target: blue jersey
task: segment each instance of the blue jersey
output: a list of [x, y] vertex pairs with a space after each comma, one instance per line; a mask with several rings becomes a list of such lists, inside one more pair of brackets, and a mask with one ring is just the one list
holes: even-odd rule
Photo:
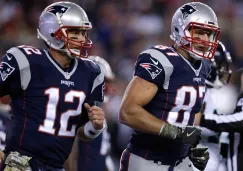
[[18, 151], [29, 155], [35, 157], [43, 163], [58, 167], [62, 167], [71, 150], [76, 132], [77, 125], [80, 123], [80, 118], [82, 114], [83, 105], [86, 101], [91, 105], [96, 101], [103, 102], [104, 74], [96, 64], [90, 60], [86, 59], [72, 59], [70, 67], [66, 69], [62, 68], [52, 57], [48, 51], [27, 46], [10, 48], [2, 59], [0, 71], [0, 96], [8, 94], [11, 96], [12, 115], [8, 130], [6, 144], [6, 152], [13, 151]]
[[[173, 46], [169, 47], [158, 45], [147, 50], [141, 53], [137, 59], [134, 76], [140, 77], [158, 86], [158, 90], [154, 98], [143, 108], [159, 119], [174, 125], [182, 127], [189, 125], [193, 125], [195, 114], [200, 111], [202, 105], [205, 89], [205, 80], [210, 70], [210, 62], [206, 60], [201, 60], [200, 64], [196, 67], [194, 66], [181, 55], [176, 50]], [[133, 153], [149, 160], [158, 160], [165, 164], [170, 164], [185, 157], [188, 152], [188, 146], [180, 144], [172, 140], [166, 139], [157, 135], [146, 134], [135, 130], [130, 140], [128, 147], [129, 151]]]
[[83, 142], [79, 141], [79, 151], [78, 158], [79, 156], [78, 165], [78, 171], [94, 171], [98, 170], [102, 171], [106, 170], [106, 160], [107, 156], [110, 151], [110, 135], [107, 130], [106, 128], [99, 136], [90, 142]]

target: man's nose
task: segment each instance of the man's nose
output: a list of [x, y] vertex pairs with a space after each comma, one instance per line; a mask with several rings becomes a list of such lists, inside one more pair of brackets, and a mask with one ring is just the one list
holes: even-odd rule
[[207, 41], [209, 40], [209, 35], [205, 33], [205, 35], [204, 33], [201, 37], [202, 40]]
[[80, 33], [78, 36], [78, 40], [81, 41], [85, 41], [85, 37]]

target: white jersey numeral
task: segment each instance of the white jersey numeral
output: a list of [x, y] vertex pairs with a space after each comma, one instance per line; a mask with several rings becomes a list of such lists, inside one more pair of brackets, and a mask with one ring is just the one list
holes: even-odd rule
[[27, 48], [23, 48], [28, 55], [31, 55], [32, 53], [40, 55], [42, 54], [40, 50], [38, 49], [36, 49], [28, 47]]
[[[198, 95], [200, 99], [201, 98], [205, 97], [203, 95], [205, 91], [205, 86], [203, 89], [203, 86], [199, 87], [199, 96], [197, 91], [194, 87], [190, 86], [183, 86], [177, 90], [177, 92], [175, 100], [175, 105], [171, 110], [168, 115], [167, 121], [172, 124], [174, 124], [180, 126], [184, 126], [188, 125], [189, 120], [190, 120], [192, 108], [193, 108], [196, 102]], [[186, 98], [187, 93], [189, 95], [189, 99], [187, 103]], [[182, 119], [178, 120], [180, 114], [184, 115], [180, 117]]]
[[26, 54], [31, 55], [33, 53], [38, 55], [42, 55], [41, 51], [38, 49], [34, 47], [25, 45], [22, 45], [17, 47], [23, 48], [26, 53]]
[[204, 98], [206, 90], [206, 87], [204, 86], [199, 86], [199, 98]]
[[[68, 124], [70, 117], [73, 117], [78, 115], [81, 114], [82, 105], [84, 101], [85, 97], [85, 93], [81, 91], [77, 91], [71, 90], [69, 92], [65, 94], [65, 102], [69, 103], [73, 103], [74, 97], [79, 98], [79, 103], [76, 109], [77, 110], [68, 110], [65, 112], [61, 114], [60, 121], [60, 128], [58, 134], [58, 136], [65, 136], [74, 137], [75, 133], [76, 125], [72, 125], [71, 130], [67, 130]], [[40, 125], [38, 131], [54, 135], [56, 131], [55, 126], [57, 112], [57, 108], [59, 101], [59, 89], [57, 88], [52, 88], [54, 87], [50, 88], [45, 91], [45, 95], [48, 95], [49, 98], [46, 109], [46, 114], [45, 119], [42, 125]]]
[[67, 120], [68, 121], [70, 117], [73, 117], [81, 114], [82, 106], [83, 102], [85, 98], [85, 96], [84, 92], [74, 91], [69, 91], [65, 96], [65, 102], [72, 103], [73, 103], [74, 97], [79, 98], [79, 102], [78, 106], [76, 110], [69, 110], [61, 114], [61, 118], [60, 123], [61, 121], [61, 126], [58, 135], [61, 136], [74, 136], [75, 134], [76, 125], [72, 125], [71, 129], [69, 132], [67, 129], [68, 124]]

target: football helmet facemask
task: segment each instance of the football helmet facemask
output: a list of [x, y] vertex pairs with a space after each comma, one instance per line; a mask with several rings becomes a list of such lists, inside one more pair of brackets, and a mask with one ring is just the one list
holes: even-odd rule
[[[171, 33], [170, 38], [181, 48], [188, 52], [190, 56], [198, 60], [203, 59], [201, 58], [212, 59], [214, 56], [214, 54], [218, 45], [218, 37], [220, 32], [220, 28], [218, 27], [218, 23], [217, 18], [214, 12], [210, 7], [205, 4], [198, 2], [191, 2], [184, 5], [178, 8], [174, 15], [172, 19], [171, 28]], [[211, 32], [208, 36], [209, 40], [207, 41], [199, 39], [201, 38], [193, 37], [195, 36], [190, 34], [193, 33], [195, 29], [200, 29]], [[196, 50], [192, 44], [199, 44], [204, 50], [202, 51]]]
[[[54, 49], [65, 52], [68, 56], [72, 58], [77, 57], [83, 57], [87, 58], [91, 49], [92, 45], [92, 41], [88, 38], [88, 32], [92, 27], [91, 22], [90, 22], [86, 13], [81, 7], [74, 3], [62, 1], [63, 2], [57, 2], [52, 4], [45, 8], [40, 17], [39, 22], [39, 27], [37, 30], [38, 38], [43, 39], [47, 45]], [[75, 39], [68, 36], [68, 31], [71, 29], [82, 30], [82, 35], [84, 38], [83, 42], [79, 40], [75, 38]]]

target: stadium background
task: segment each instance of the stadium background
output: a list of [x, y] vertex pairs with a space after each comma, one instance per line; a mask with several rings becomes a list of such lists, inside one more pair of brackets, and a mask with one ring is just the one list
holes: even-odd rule
[[[109, 62], [118, 79], [113, 84], [112, 99], [104, 108], [106, 112], [112, 139], [112, 153], [117, 165], [121, 152], [125, 147], [131, 133], [131, 129], [117, 122], [119, 106], [126, 86], [131, 79], [133, 74], [133, 68], [136, 58], [140, 52], [144, 49], [154, 45], [161, 44], [170, 46], [173, 42], [169, 39], [170, 31], [170, 25], [172, 16], [177, 8], [184, 3], [191, 1], [179, 0], [69, 0], [78, 4], [86, 11], [93, 26], [93, 28], [89, 34], [93, 44], [91, 55], [98, 55], [104, 58]], [[56, 0], [0, 0], [0, 57], [11, 47], [22, 44], [40, 47], [44, 47], [42, 41], [37, 39], [36, 29], [38, 25], [38, 18], [44, 8]], [[243, 66], [243, 36], [242, 32], [243, 26], [243, 0], [203, 0], [203, 2], [211, 6], [218, 16], [219, 25], [221, 29], [220, 39], [226, 46], [231, 53], [233, 59], [233, 63], [231, 67], [234, 72], [230, 83], [230, 89], [236, 92], [240, 91], [240, 72], [236, 72], [239, 68]], [[1, 104], [0, 109], [1, 113], [6, 113], [9, 109], [8, 105]]]

